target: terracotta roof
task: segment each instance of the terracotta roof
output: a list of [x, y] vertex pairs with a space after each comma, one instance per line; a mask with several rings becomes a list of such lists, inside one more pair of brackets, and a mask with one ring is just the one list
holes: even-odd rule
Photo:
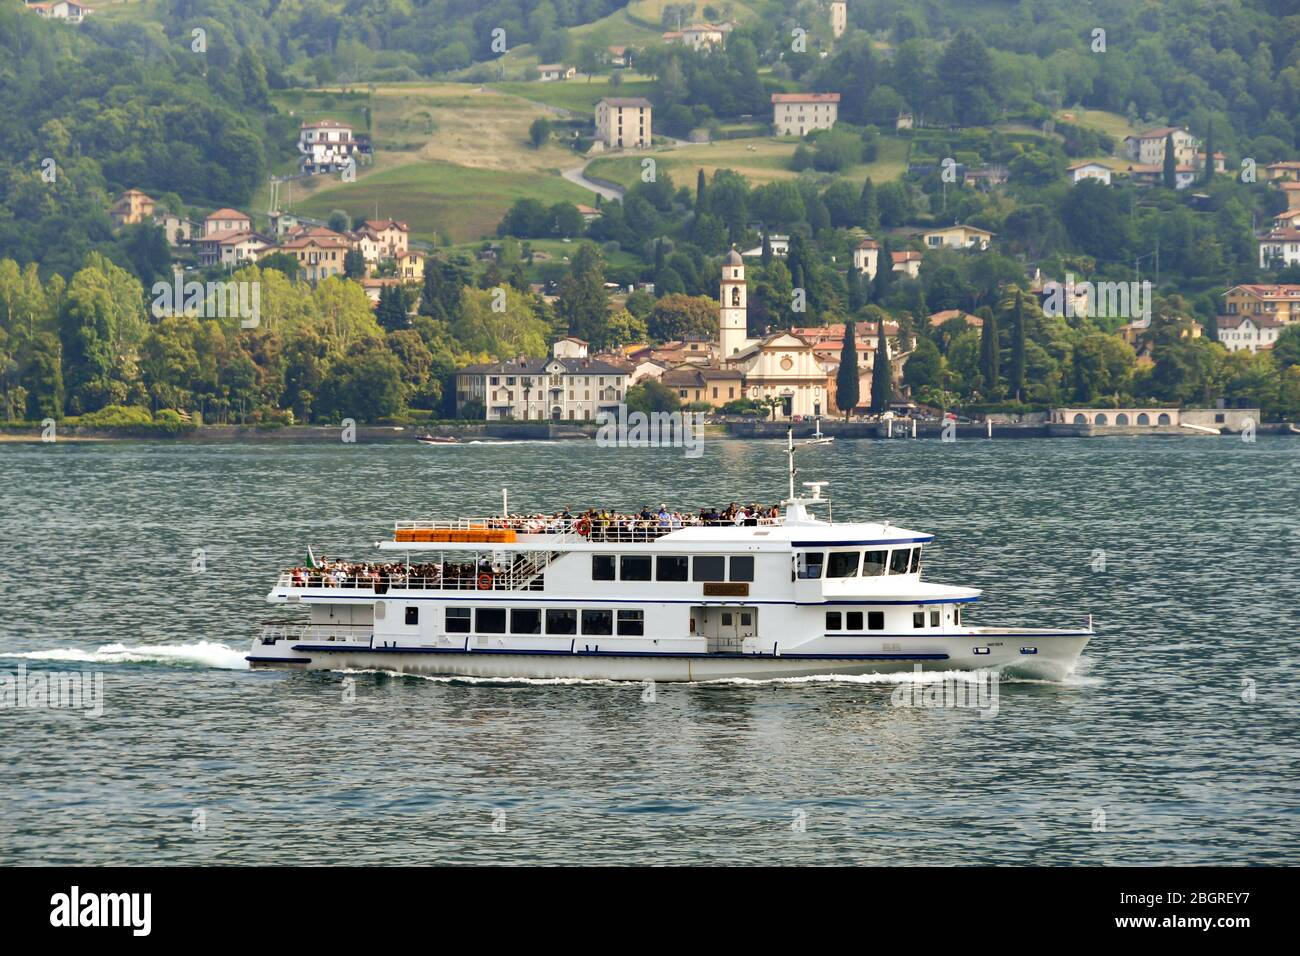
[[840, 99], [840, 93], [773, 93], [771, 97], [771, 103], [838, 103]]
[[205, 217], [205, 221], [217, 219], [243, 219], [251, 221], [251, 217], [246, 214], [230, 208], [222, 208], [217, 210]]
[[1282, 327], [1286, 324], [1276, 317], [1264, 315], [1230, 315], [1217, 316], [1216, 325], [1222, 328], [1236, 329], [1248, 320], [1257, 328], [1277, 328]]
[[963, 317], [967, 325], [973, 328], [982, 328], [983, 319], [978, 316], [955, 309], [948, 309], [934, 313], [929, 318], [931, 327], [937, 327], [954, 318]]
[[1223, 295], [1227, 295], [1238, 290], [1243, 290], [1261, 298], [1300, 298], [1300, 284], [1240, 284], [1229, 289]]

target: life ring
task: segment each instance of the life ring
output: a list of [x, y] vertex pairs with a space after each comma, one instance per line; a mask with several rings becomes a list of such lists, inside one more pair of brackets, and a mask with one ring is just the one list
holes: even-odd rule
[[591, 524], [590, 520], [586, 518], [583, 518], [578, 521], [576, 529], [579, 534], [585, 537], [590, 534]]
[[478, 575], [477, 584], [479, 590], [489, 590], [492, 588], [493, 578], [490, 573], [485, 572]]

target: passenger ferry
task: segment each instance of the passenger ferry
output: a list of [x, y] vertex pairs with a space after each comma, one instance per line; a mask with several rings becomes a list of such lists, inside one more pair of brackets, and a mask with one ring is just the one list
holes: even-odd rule
[[387, 559], [383, 564], [315, 566], [284, 571], [266, 598], [270, 603], [306, 605], [306, 621], [266, 623], [247, 658], [253, 668], [388, 670], [415, 674], [499, 679], [530, 678], [684, 681], [787, 678], [905, 671], [989, 669], [1056, 681], [1071, 672], [1094, 630], [1058, 629], [974, 626], [963, 621], [963, 609], [980, 598], [980, 590], [922, 581], [923, 554], [934, 536], [883, 523], [833, 521], [823, 482], [807, 483], [808, 492], [795, 496], [792, 442], [789, 493], [775, 517], [751, 517], [739, 523], [681, 524], [670, 518], [614, 521], [558, 516], [520, 521], [502, 517], [396, 522], [392, 539], [376, 543]]

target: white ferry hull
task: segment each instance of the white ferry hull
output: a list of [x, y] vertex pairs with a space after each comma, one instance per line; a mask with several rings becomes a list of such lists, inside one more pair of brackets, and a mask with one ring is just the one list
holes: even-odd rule
[[[375, 670], [429, 676], [506, 680], [529, 679], [689, 682], [735, 679], [764, 680], [824, 676], [846, 676], [911, 672], [918, 666], [927, 671], [994, 669], [1011, 675], [1058, 681], [1071, 672], [1091, 635], [1080, 633], [1033, 640], [1034, 653], [1027, 654], [1023, 642], [1003, 641], [1004, 647], [991, 647], [988, 635], [945, 639], [940, 647], [929, 646], [924, 652], [833, 656], [812, 655], [728, 654], [671, 655], [609, 652], [549, 653], [474, 651], [302, 647], [277, 649], [255, 648], [249, 659], [251, 668], [326, 670]], [[975, 653], [976, 647], [987, 649], [987, 653]]]

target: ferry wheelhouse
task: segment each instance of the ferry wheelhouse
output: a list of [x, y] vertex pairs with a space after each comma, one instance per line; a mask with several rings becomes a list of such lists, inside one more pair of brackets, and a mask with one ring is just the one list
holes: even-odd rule
[[557, 518], [519, 526], [504, 517], [396, 522], [392, 539], [376, 543], [384, 562], [284, 571], [266, 598], [270, 603], [304, 605], [306, 619], [266, 623], [247, 658], [253, 668], [376, 669], [442, 676], [683, 681], [743, 678], [760, 679], [927, 670], [991, 669], [1056, 680], [1071, 672], [1093, 629], [1055, 629], [973, 626], [963, 621], [963, 609], [980, 598], [980, 590], [922, 580], [923, 556], [934, 536], [882, 523], [832, 522], [822, 482], [796, 497], [792, 486], [778, 518], [758, 518], [742, 524], [687, 525]]

